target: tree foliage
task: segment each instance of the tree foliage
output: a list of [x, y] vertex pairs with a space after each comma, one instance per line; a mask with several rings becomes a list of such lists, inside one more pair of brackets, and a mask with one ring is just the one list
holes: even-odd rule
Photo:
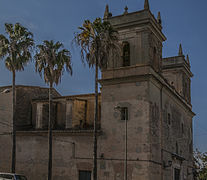
[[31, 54], [32, 47], [34, 46], [33, 34], [26, 29], [28, 28], [23, 27], [21, 24], [17, 23], [15, 25], [6, 23], [5, 26], [5, 30], [8, 37], [5, 36], [1, 34], [0, 37], [0, 57], [1, 59], [5, 59], [5, 64], [8, 70], [12, 72], [25, 70], [24, 69], [24, 67], [32, 57]]
[[72, 72], [71, 53], [67, 49], [63, 49], [63, 44], [59, 42], [54, 43], [52, 40], [50, 41], [45, 40], [42, 45], [37, 45], [38, 52], [36, 53], [35, 58], [35, 63], [36, 71], [40, 74], [41, 78], [43, 74], [44, 78], [44, 79], [47, 84], [51, 84], [55, 83], [56, 85], [61, 81], [61, 77], [64, 71], [65, 70], [71, 74], [72, 76]]
[[200, 152], [197, 148], [194, 153], [194, 161], [195, 171], [196, 169], [195, 174], [195, 176], [196, 180], [206, 180], [207, 178], [207, 152]]
[[118, 41], [118, 33], [112, 26], [109, 21], [104, 21], [103, 22], [101, 18], [96, 18], [94, 22], [90, 22], [89, 20], [85, 20], [82, 26], [80, 28], [79, 26], [80, 33], [75, 34], [75, 39], [74, 39], [77, 45], [80, 46], [81, 50], [81, 57], [82, 61], [86, 60], [87, 64], [88, 63], [89, 67], [93, 67], [96, 63], [97, 59], [99, 68], [103, 68], [107, 66], [108, 60], [112, 55], [120, 56], [120, 45]]

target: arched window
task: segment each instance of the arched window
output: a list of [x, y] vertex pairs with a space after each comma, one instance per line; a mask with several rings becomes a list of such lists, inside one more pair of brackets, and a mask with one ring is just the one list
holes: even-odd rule
[[126, 66], [130, 66], [130, 44], [126, 41], [124, 42], [123, 43], [123, 66], [125, 67]]

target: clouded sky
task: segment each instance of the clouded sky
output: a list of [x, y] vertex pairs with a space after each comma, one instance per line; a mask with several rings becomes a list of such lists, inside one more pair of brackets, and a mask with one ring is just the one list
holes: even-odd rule
[[[33, 32], [36, 43], [40, 43], [44, 40], [53, 40], [63, 42], [65, 47], [71, 50], [73, 59], [72, 58], [74, 74], [71, 78], [67, 73], [63, 76], [61, 84], [57, 88], [62, 95], [78, 94], [83, 93], [92, 93], [94, 88], [93, 78], [94, 72], [83, 66], [80, 60], [79, 51], [75, 48], [71, 48], [71, 42], [78, 27], [82, 24], [83, 20], [88, 19], [92, 20], [97, 17], [103, 17], [105, 6], [108, 2], [111, 13], [114, 15], [122, 14], [126, 5], [128, 6], [130, 12], [137, 11], [143, 9], [144, 4], [144, 0], [0, 0], [0, 33], [4, 33], [4, 23], [14, 23], [19, 22]], [[206, 75], [207, 63], [206, 56], [207, 48], [206, 44], [207, 40], [207, 20], [206, 22], [207, 13], [206, 9], [207, 5], [207, 0], [149, 0], [152, 13], [157, 17], [158, 10], [162, 13], [163, 31], [167, 38], [163, 48], [163, 57], [177, 56], [179, 43], [182, 43], [184, 54], [189, 54], [191, 65], [191, 69], [194, 75], [192, 82], [192, 97], [193, 111], [197, 114], [194, 120], [194, 146], [204, 151], [207, 151], [207, 123], [206, 118], [207, 96], [207, 73]], [[17, 84], [29, 85], [46, 86], [44, 82], [34, 70], [34, 66], [32, 63], [25, 68], [25, 71], [17, 74]], [[11, 85], [11, 73], [5, 68], [3, 63], [0, 61], [0, 86]]]

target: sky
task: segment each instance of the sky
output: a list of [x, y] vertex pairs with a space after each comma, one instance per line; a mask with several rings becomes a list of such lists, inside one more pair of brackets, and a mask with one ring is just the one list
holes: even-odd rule
[[[93, 20], [97, 17], [103, 17], [106, 4], [109, 4], [109, 8], [113, 16], [122, 14], [126, 5], [129, 7], [128, 12], [132, 12], [142, 10], [144, 6], [144, 0], [57, 0], [0, 0], [0, 34], [4, 34], [4, 23], [14, 23], [18, 22], [29, 29], [33, 33], [36, 44], [40, 44], [44, 40], [52, 40], [62, 42], [66, 48], [70, 50], [72, 54], [73, 72], [72, 78], [69, 74], [65, 73], [60, 84], [55, 88], [63, 95], [79, 94], [88, 93], [92, 93], [94, 88], [94, 71], [83, 65], [80, 59], [79, 51], [76, 47], [71, 46], [71, 42], [78, 27], [82, 24], [85, 19]], [[177, 56], [179, 44], [182, 43], [184, 55], [189, 54], [191, 66], [191, 70], [195, 76], [192, 79], [192, 100], [193, 110], [196, 114], [193, 121], [194, 127], [194, 147], [202, 151], [207, 151], [207, 120], [206, 122], [207, 92], [206, 73], [207, 63], [206, 58], [207, 48], [206, 44], [207, 40], [207, 20], [206, 22], [207, 13], [206, 9], [207, 5], [207, 0], [149, 0], [151, 12], [157, 17], [158, 10], [161, 12], [163, 31], [167, 39], [163, 44], [163, 57]], [[25, 85], [46, 86], [44, 82], [35, 71], [34, 67], [34, 63], [30, 63], [25, 69], [25, 71], [17, 73], [17, 84]], [[7, 70], [2, 62], [0, 62], [0, 86], [10, 85], [12, 81], [11, 73]]]

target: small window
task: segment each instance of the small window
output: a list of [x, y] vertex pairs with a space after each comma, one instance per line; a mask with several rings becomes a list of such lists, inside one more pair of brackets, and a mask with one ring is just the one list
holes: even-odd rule
[[125, 67], [126, 66], [130, 66], [130, 44], [127, 42], [123, 42], [123, 66]]
[[174, 180], [180, 180], [180, 169], [175, 168], [174, 171]]
[[183, 135], [184, 133], [184, 126], [183, 122], [181, 126], [182, 130]]
[[128, 120], [128, 108], [126, 107], [121, 107], [121, 120]]
[[171, 122], [171, 116], [169, 112], [168, 114], [168, 118], [167, 116], [168, 120], [168, 123], [170, 126]]
[[85, 171], [79, 170], [79, 180], [91, 180], [91, 171]]

